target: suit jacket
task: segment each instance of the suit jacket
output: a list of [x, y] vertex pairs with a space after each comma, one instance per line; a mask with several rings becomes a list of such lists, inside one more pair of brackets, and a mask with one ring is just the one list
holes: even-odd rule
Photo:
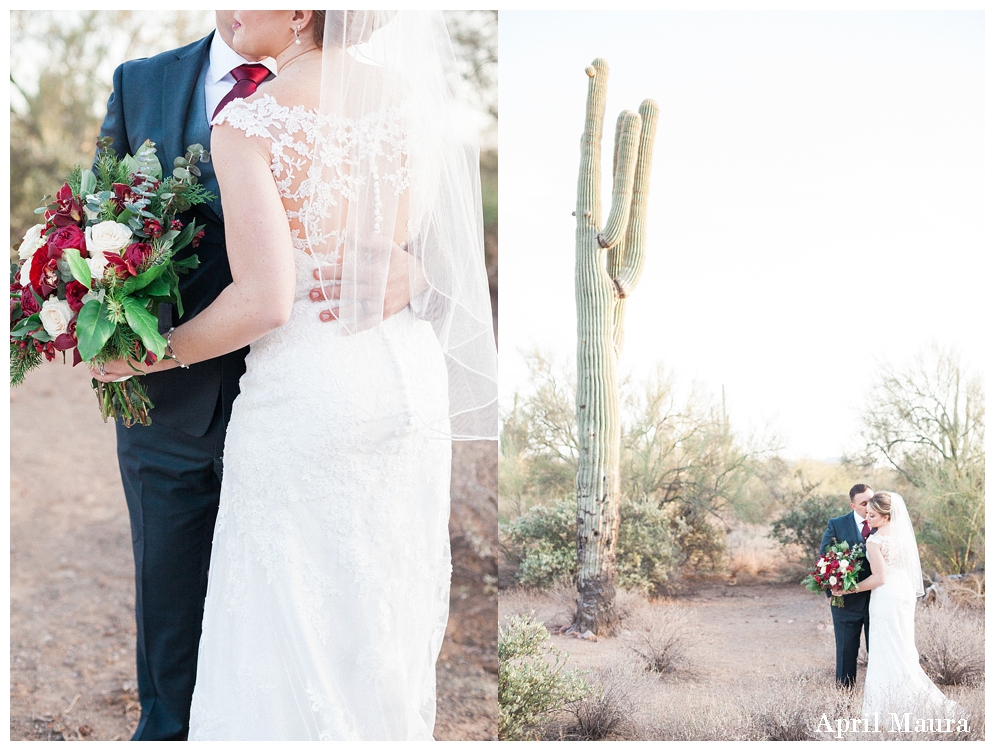
[[[209, 148], [210, 127], [204, 106], [203, 86], [213, 34], [184, 47], [149, 58], [129, 61], [116, 68], [101, 135], [111, 137], [116, 152], [133, 154], [146, 139], [153, 140], [165, 175], [172, 172], [174, 159], [184, 154], [187, 146], [197, 141]], [[244, 367], [245, 349], [193, 365], [188, 369], [176, 368], [142, 378], [153, 405], [152, 421], [197, 437], [205, 434], [220, 402], [226, 424]], [[179, 259], [196, 253], [201, 263], [198, 268], [180, 276], [180, 293], [184, 308], [183, 317], [169, 305], [160, 306], [159, 323], [161, 333], [192, 318], [209, 305], [232, 280], [227, 258], [220, 199], [197, 207], [179, 217], [185, 224], [191, 221], [204, 225], [205, 236], [196, 249], [190, 246], [179, 253]], [[200, 165], [204, 186], [218, 197], [218, 186], [211, 162]]]
[[[820, 547], [820, 556], [824, 554], [826, 550], [834, 541], [838, 542], [847, 541], [852, 547], [858, 544], [863, 544], [864, 540], [856, 523], [853, 513], [851, 512], [845, 515], [830, 519], [823, 537]], [[870, 591], [844, 595], [844, 608], [861, 607], [866, 608], [869, 603]], [[864, 559], [862, 569], [857, 576], [858, 582], [871, 575], [869, 564]], [[831, 596], [831, 592], [827, 591], [827, 597]]]

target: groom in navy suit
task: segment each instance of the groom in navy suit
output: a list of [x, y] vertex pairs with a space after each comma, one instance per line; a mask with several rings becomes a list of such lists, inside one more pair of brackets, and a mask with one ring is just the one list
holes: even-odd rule
[[[117, 427], [118, 459], [130, 515], [136, 574], [137, 677], [142, 714], [133, 740], [184, 740], [187, 734], [213, 531], [218, 509], [225, 428], [244, 368], [245, 349], [215, 359], [143, 377], [152, 404], [152, 426]], [[246, 63], [231, 50], [231, 10], [218, 13], [218, 32], [187, 46], [147, 59], [130, 61], [118, 67], [100, 135], [110, 137], [118, 154], [133, 153], [147, 138], [154, 142], [165, 174], [171, 173], [174, 159], [196, 142], [209, 148], [211, 111], [235, 84], [231, 68]], [[171, 306], [160, 307], [160, 332], [196, 316], [231, 282], [220, 200], [196, 207], [179, 218], [186, 224], [192, 220], [204, 226], [204, 236], [196, 250], [189, 247], [180, 256], [196, 253], [201, 264], [180, 279], [183, 317]], [[201, 181], [216, 197], [220, 193], [211, 163], [203, 163]]]
[[[869, 649], [869, 613], [870, 591], [856, 593], [843, 595], [844, 607], [831, 606], [836, 646], [836, 680], [839, 685], [846, 687], [852, 686], [856, 678], [861, 630], [864, 635], [865, 646]], [[833, 542], [847, 541], [851, 547], [865, 542], [872, 531], [865, 519], [867, 504], [875, 492], [864, 484], [857, 484], [849, 491], [851, 513], [829, 520], [820, 547], [820, 557]], [[862, 571], [858, 573], [858, 581], [867, 578], [871, 573], [865, 560]]]

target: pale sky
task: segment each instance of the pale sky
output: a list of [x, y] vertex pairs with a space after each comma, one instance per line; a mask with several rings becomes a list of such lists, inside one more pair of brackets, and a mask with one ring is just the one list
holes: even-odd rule
[[587, 82], [584, 68], [597, 56], [610, 64], [605, 130], [603, 192], [607, 214], [614, 121], [620, 111], [653, 97], [661, 107], [649, 201], [649, 250], [643, 279], [629, 300], [622, 368], [640, 374], [662, 360], [686, 382], [697, 379], [717, 393], [724, 384], [732, 425], [745, 432], [772, 418], [789, 457], [835, 458], [854, 442], [861, 407], [879, 361], [903, 362], [931, 341], [959, 347], [967, 362], [981, 368], [990, 336], [989, 263], [984, 220], [984, 14], [976, 12], [508, 12], [500, 13], [501, 391], [503, 403], [527, 381], [520, 350], [540, 346], [572, 362], [576, 337], [573, 289], [576, 185]]

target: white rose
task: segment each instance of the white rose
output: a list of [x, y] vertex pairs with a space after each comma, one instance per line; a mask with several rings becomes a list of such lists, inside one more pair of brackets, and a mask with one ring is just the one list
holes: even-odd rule
[[91, 256], [101, 256], [104, 251], [119, 253], [132, 242], [132, 233], [128, 226], [114, 221], [105, 221], [85, 229], [87, 249]]
[[21, 287], [26, 288], [30, 286], [30, 263], [25, 263], [21, 268], [19, 276], [19, 282]]
[[829, 583], [832, 585], [836, 585], [837, 583], [837, 577], [832, 575], [829, 579]]
[[845, 569], [849, 566], [849, 563], [847, 559], [844, 558], [839, 560], [839, 564], [840, 568]]
[[66, 332], [69, 323], [73, 316], [73, 313], [67, 301], [55, 299], [49, 299], [44, 301], [41, 307], [40, 315], [41, 321], [46, 332], [54, 338]]
[[103, 252], [94, 254], [92, 251], [90, 257], [83, 260], [85, 260], [90, 269], [92, 279], [97, 280], [101, 280], [108, 262]]
[[25, 234], [21, 245], [18, 252], [20, 260], [25, 260], [32, 257], [37, 250], [46, 244], [43, 234], [45, 227], [41, 224], [32, 226]]

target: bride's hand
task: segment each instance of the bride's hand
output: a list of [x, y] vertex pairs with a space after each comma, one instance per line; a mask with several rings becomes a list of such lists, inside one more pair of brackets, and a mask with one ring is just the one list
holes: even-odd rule
[[87, 367], [93, 378], [100, 382], [107, 383], [118, 381], [130, 376], [138, 376], [170, 369], [175, 366], [175, 361], [168, 358], [165, 358], [151, 365], [137, 362], [133, 360], [126, 360], [122, 359], [100, 364], [92, 361], [87, 363]]

